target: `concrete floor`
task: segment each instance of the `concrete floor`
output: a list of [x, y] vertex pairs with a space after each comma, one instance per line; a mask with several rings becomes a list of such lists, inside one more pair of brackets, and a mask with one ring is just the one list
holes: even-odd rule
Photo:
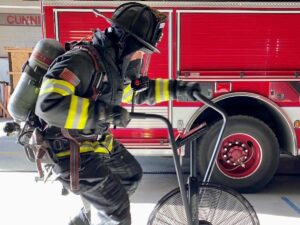
[[[63, 225], [67, 224], [68, 218], [79, 210], [81, 206], [81, 202], [78, 196], [71, 194], [64, 196], [60, 195], [61, 187], [58, 182], [50, 183], [34, 182], [35, 173], [26, 173], [2, 172], [0, 175], [1, 182], [0, 189], [0, 211], [1, 213], [0, 224], [7, 225], [17, 225], [21, 224], [32, 225]], [[254, 207], [258, 215], [261, 225], [300, 225], [300, 175], [288, 176], [277, 175], [267, 187], [259, 193], [244, 195]], [[176, 178], [173, 174], [165, 175], [155, 175], [145, 174], [138, 190], [131, 199], [131, 208], [133, 225], [145, 225], [149, 216], [156, 203], [164, 194], [173, 189], [177, 185]]]
[[[0, 150], [0, 225], [17, 225], [21, 224], [30, 225], [66, 225], [70, 217], [76, 213], [82, 206], [81, 200], [77, 196], [70, 194], [67, 196], [61, 196], [61, 185], [57, 182], [35, 182], [35, 165], [26, 161], [22, 147], [18, 145], [13, 137], [7, 137], [0, 134], [0, 141], [1, 145]], [[244, 195], [254, 207], [258, 215], [261, 225], [300, 225], [300, 158], [294, 158], [282, 156], [277, 173], [268, 186], [258, 193]], [[145, 174], [138, 190], [131, 198], [132, 225], [146, 225], [149, 216], [159, 199], [171, 190], [177, 187], [177, 181], [174, 172], [174, 167], [172, 158], [150, 157], [137, 157], [143, 167]], [[188, 164], [184, 160], [183, 167], [185, 174], [188, 172]], [[167, 173], [160, 174], [162, 171]]]

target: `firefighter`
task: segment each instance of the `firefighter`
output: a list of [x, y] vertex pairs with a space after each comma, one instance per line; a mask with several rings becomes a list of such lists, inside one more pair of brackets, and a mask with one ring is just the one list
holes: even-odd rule
[[[50, 67], [44, 77], [36, 105], [35, 113], [45, 125], [43, 132], [44, 137], [48, 140], [55, 163], [53, 171], [58, 175], [58, 179], [66, 188], [79, 195], [84, 201], [92, 206], [96, 213], [90, 217], [87, 211], [83, 210], [70, 221], [70, 225], [95, 224], [131, 224], [129, 196], [135, 191], [142, 177], [142, 169], [138, 162], [125, 148], [121, 143], [114, 139], [108, 128], [111, 124], [122, 127], [126, 127], [130, 120], [128, 111], [120, 105], [122, 101], [131, 103], [133, 96], [131, 81], [141, 80], [146, 75], [151, 54], [159, 51], [156, 47], [162, 36], [162, 32], [166, 19], [166, 15], [141, 3], [130, 2], [123, 4], [116, 9], [110, 21], [112, 25], [103, 32], [99, 30], [95, 31], [91, 43], [76, 44], [71, 50], [58, 57]], [[200, 91], [200, 84], [171, 80], [155, 79], [157, 80], [147, 80], [147, 87], [135, 93], [134, 99], [135, 103], [146, 103], [153, 104], [171, 99], [194, 100], [192, 95], [193, 91]], [[80, 158], [76, 158], [76, 148], [80, 154]], [[78, 175], [71, 173], [77, 171]]]

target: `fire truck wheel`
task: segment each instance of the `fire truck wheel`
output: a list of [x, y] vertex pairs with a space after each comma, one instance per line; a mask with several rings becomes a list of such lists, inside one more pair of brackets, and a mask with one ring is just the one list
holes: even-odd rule
[[[237, 115], [229, 118], [227, 127], [225, 131], [220, 150], [217, 157], [217, 161], [212, 174], [211, 181], [228, 186], [242, 192], [251, 192], [256, 191], [262, 188], [271, 180], [277, 169], [279, 162], [280, 153], [279, 149], [279, 145], [276, 137], [272, 130], [263, 122], [253, 117]], [[199, 149], [198, 154], [198, 167], [202, 176], [204, 176], [211, 155], [221, 126], [221, 120], [210, 127], [207, 133], [203, 136], [198, 145]]]

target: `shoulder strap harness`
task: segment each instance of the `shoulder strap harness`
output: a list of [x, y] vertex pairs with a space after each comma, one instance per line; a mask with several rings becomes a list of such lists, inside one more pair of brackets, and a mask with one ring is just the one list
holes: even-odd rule
[[[65, 47], [66, 49], [71, 51], [74, 50], [78, 50], [86, 52], [90, 57], [92, 59], [94, 66], [96, 72], [94, 77], [92, 86], [93, 90], [93, 94], [92, 99], [96, 100], [101, 94], [101, 89], [102, 85], [105, 75], [105, 73], [100, 66], [100, 56], [94, 46], [88, 43], [82, 42], [74, 42], [70, 43], [67, 43]], [[66, 130], [62, 129], [62, 133], [65, 138], [69, 139], [70, 143], [70, 185], [72, 191], [79, 191], [79, 167], [80, 161], [79, 144], [75, 137], [74, 137]]]

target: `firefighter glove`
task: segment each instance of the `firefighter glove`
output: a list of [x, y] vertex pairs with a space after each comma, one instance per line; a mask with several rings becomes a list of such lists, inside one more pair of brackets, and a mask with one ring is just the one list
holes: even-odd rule
[[130, 119], [129, 112], [124, 108], [118, 105], [107, 105], [103, 103], [97, 105], [99, 105], [99, 121], [102, 122], [106, 122], [111, 123], [117, 126], [122, 127], [126, 127], [130, 121]]
[[176, 99], [180, 101], [197, 101], [197, 100], [194, 96], [194, 94], [195, 92], [199, 94], [201, 94], [201, 88], [199, 83], [195, 82], [189, 82], [181, 81], [177, 81], [175, 86], [176, 90]]

